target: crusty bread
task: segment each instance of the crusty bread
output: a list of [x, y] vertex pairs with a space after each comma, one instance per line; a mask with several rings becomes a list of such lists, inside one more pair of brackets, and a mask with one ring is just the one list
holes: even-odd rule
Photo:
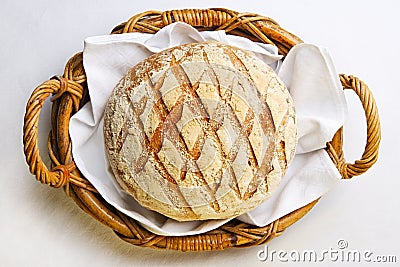
[[270, 197], [277, 187], [294, 155], [297, 138], [295, 113], [291, 98], [287, 90], [271, 68], [250, 52], [215, 42], [180, 45], [153, 55], [135, 66], [123, 77], [114, 90], [107, 104], [104, 117], [104, 133], [107, 155], [115, 176], [121, 187], [132, 195], [141, 205], [171, 218], [181, 221], [232, 218], [253, 209]]

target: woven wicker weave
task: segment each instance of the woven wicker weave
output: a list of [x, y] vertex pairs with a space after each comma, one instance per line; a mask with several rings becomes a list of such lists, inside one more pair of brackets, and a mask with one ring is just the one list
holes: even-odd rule
[[[41, 182], [57, 188], [63, 187], [68, 195], [86, 212], [110, 228], [122, 239], [132, 244], [139, 246], [186, 251], [215, 250], [231, 247], [244, 247], [262, 244], [281, 234], [289, 226], [301, 218], [316, 204], [317, 200], [279, 219], [264, 227], [258, 227], [234, 220], [212, 231], [203, 234], [180, 237], [167, 237], [154, 234], [146, 230], [135, 221], [121, 213], [107, 203], [75, 166], [71, 151], [71, 142], [68, 131], [70, 117], [82, 107], [89, 100], [85, 72], [82, 62], [82, 53], [78, 53], [71, 58], [66, 65], [63, 76], [56, 76], [37, 87], [33, 92], [27, 104], [23, 132], [24, 153], [31, 172]], [[132, 32], [154, 33], [167, 25], [177, 21], [185, 22], [200, 30], [224, 30], [229, 34], [245, 37], [251, 40], [277, 45], [281, 55], [286, 55], [293, 46], [302, 42], [299, 38], [283, 29], [273, 19], [255, 14], [237, 12], [224, 9], [209, 9], [203, 10], [191, 9], [161, 12], [157, 11], [149, 11], [136, 15], [113, 29], [112, 34]], [[361, 159], [351, 164], [345, 162], [342, 149], [342, 128], [337, 132], [332, 141], [327, 144], [326, 150], [344, 179], [364, 173], [376, 162], [381, 135], [379, 117], [374, 98], [366, 85], [355, 76], [339, 75], [344, 88], [353, 90], [359, 97], [365, 111], [367, 126], [367, 142]], [[38, 151], [38, 124], [39, 114], [45, 99], [53, 94], [51, 117], [52, 130], [49, 136], [48, 149], [54, 167], [50, 171], [44, 164]]]

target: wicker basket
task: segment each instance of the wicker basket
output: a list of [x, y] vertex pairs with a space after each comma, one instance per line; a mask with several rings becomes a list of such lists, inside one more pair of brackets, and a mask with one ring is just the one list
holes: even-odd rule
[[[264, 227], [260, 227], [233, 220], [215, 230], [202, 234], [179, 237], [162, 236], [149, 232], [134, 220], [123, 214], [107, 203], [85, 177], [80, 172], [74, 163], [68, 129], [71, 116], [81, 108], [89, 99], [85, 73], [82, 62], [82, 53], [77, 53], [67, 62], [63, 76], [56, 76], [37, 87], [33, 92], [27, 104], [23, 132], [24, 153], [31, 172], [41, 182], [56, 188], [63, 187], [68, 195], [74, 200], [79, 207], [96, 219], [109, 227], [122, 239], [134, 245], [164, 249], [170, 249], [184, 251], [219, 250], [230, 247], [245, 247], [263, 244], [282, 233], [285, 229], [305, 215], [315, 205], [318, 200], [288, 214]], [[112, 34], [135, 32], [155, 33], [163, 27], [177, 21], [185, 22], [200, 30], [224, 30], [229, 34], [245, 37], [251, 40], [277, 45], [280, 54], [285, 56], [293, 46], [302, 42], [299, 38], [283, 29], [273, 19], [255, 14], [237, 12], [225, 9], [207, 9], [203, 10], [191, 9], [161, 12], [157, 11], [150, 11], [138, 14], [113, 29]], [[351, 89], [359, 96], [365, 112], [367, 127], [367, 142], [361, 159], [352, 164], [345, 162], [342, 149], [343, 128], [338, 131], [331, 142], [327, 143], [326, 150], [344, 179], [364, 173], [376, 162], [381, 135], [378, 113], [374, 98], [366, 85], [356, 77], [344, 75], [339, 76], [344, 89]], [[38, 151], [38, 124], [39, 114], [45, 100], [52, 93], [52, 103], [51, 120], [52, 128], [48, 142], [48, 148], [53, 167], [50, 171], [44, 164]]]

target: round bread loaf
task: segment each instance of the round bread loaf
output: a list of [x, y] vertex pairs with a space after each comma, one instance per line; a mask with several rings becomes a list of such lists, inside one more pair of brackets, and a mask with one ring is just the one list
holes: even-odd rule
[[130, 69], [117, 85], [107, 103], [104, 118], [104, 136], [107, 155], [114, 174], [121, 187], [128, 192], [143, 206], [179, 221], [233, 218], [253, 209], [270, 197], [277, 187], [294, 155], [297, 139], [297, 131], [294, 107], [287, 89], [270, 67], [250, 52], [216, 42], [206, 42], [181, 45], [153, 55]]

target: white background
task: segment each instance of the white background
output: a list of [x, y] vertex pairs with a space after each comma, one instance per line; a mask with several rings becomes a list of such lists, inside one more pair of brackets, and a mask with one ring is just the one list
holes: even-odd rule
[[[305, 41], [328, 47], [339, 73], [355, 74], [369, 85], [378, 103], [382, 126], [382, 139], [379, 162], [365, 174], [348, 181], [341, 181], [339, 185], [324, 196], [313, 210], [305, 217], [268, 244], [268, 250], [302, 251], [314, 249], [318, 253], [331, 248], [336, 249], [338, 240], [345, 239], [348, 243], [348, 249], [373, 252], [373, 256], [382, 255], [395, 255], [400, 263], [399, 233], [400, 217], [398, 210], [400, 202], [399, 143], [399, 101], [400, 97], [399, 78], [399, 16], [400, 6], [397, 1], [348, 1], [344, 0], [326, 1], [309, 0], [295, 1], [150, 1], [52, 1], [48, 0], [32, 1], [20, 1], [2, 0], [0, 6], [0, 122], [1, 136], [0, 157], [0, 266], [176, 266], [242, 266], [281, 266], [279, 260], [260, 262], [257, 258], [257, 253], [263, 246], [241, 249], [228, 249], [221, 252], [186, 252], [162, 251], [134, 247], [118, 239], [112, 231], [85, 214], [62, 191], [39, 184], [29, 172], [23, 156], [22, 141], [22, 125], [26, 101], [35, 87], [55, 74], [62, 74], [65, 63], [73, 54], [83, 49], [84, 37], [108, 33], [116, 25], [137, 13], [151, 9], [162, 10], [198, 7], [225, 7], [239, 11], [258, 13], [275, 19], [285, 28], [299, 36]], [[365, 141], [365, 126], [363, 112], [357, 98], [351, 93], [346, 93], [349, 109], [349, 117], [345, 125], [345, 157], [351, 161], [360, 157]], [[46, 103], [41, 115], [40, 130], [40, 146], [45, 152], [49, 120], [50, 104]], [[350, 266], [350, 263], [335, 263], [325, 260], [320, 266]], [[294, 266], [308, 266], [308, 263], [290, 263]]]

